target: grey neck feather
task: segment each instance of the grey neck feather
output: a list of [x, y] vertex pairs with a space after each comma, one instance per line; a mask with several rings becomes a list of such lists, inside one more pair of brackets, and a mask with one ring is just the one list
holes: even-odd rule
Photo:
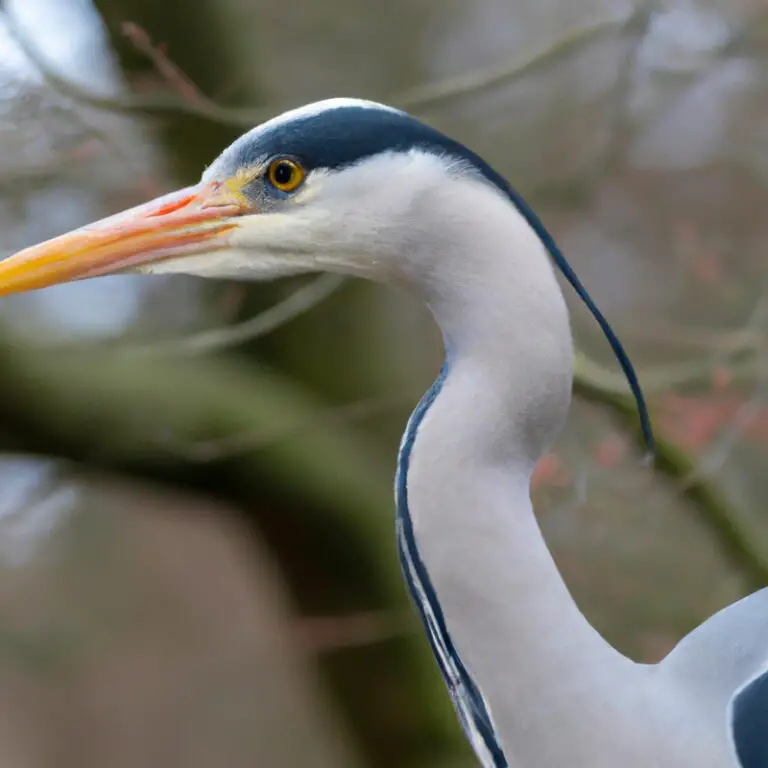
[[[438, 600], [453, 644], [490, 708], [509, 764], [539, 765], [561, 764], [558, 759], [580, 764], [575, 754], [557, 753], [570, 739], [551, 739], [535, 730], [554, 721], [559, 729], [595, 729], [595, 735], [625, 728], [616, 714], [616, 681], [624, 681], [630, 698], [638, 668], [608, 645], [585, 619], [571, 597], [541, 536], [530, 502], [529, 483], [534, 464], [562, 426], [569, 406], [572, 377], [572, 346], [566, 306], [543, 245], [511, 204], [493, 191], [468, 182], [466, 207], [456, 200], [433, 203], [421, 213], [452, 211], [453, 215], [423, 227], [425, 231], [442, 233], [440, 243], [416, 244], [410, 279], [424, 296], [444, 334], [450, 358], [443, 385], [416, 427], [407, 467], [408, 510], [418, 551]], [[552, 743], [552, 762], [546, 762], [547, 742]], [[483, 221], [467, 222], [479, 210]]]

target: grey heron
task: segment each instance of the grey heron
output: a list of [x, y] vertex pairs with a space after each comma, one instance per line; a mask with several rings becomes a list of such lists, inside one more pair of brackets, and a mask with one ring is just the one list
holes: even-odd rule
[[573, 358], [569, 318], [553, 264], [560, 269], [599, 322], [627, 374], [649, 443], [652, 435], [639, 383], [620, 343], [536, 215], [504, 179], [468, 148], [399, 110], [363, 100], [331, 99], [287, 112], [251, 130], [225, 149], [195, 185], [25, 250], [0, 263], [0, 296], [40, 288], [51, 284], [117, 272], [176, 273], [260, 280], [324, 270], [398, 284], [425, 301], [443, 333], [446, 355], [441, 372], [412, 415], [402, 441], [396, 470], [396, 538], [403, 574], [468, 739], [484, 768], [618, 768], [768, 768], [768, 590], [761, 590], [719, 612], [687, 636], [658, 665], [637, 664], [609, 645], [581, 614], [552, 559], [533, 514], [528, 486], [535, 463], [561, 429], [570, 404]]

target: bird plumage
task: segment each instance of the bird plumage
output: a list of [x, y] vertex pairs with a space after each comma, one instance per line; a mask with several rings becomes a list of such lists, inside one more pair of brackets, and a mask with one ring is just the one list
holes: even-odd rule
[[[324, 269], [399, 284], [425, 300], [443, 333], [447, 358], [440, 374], [411, 417], [399, 453], [395, 485], [397, 543], [405, 578], [468, 738], [484, 768], [616, 768], [768, 768], [768, 591], [759, 592], [718, 613], [688, 636], [659, 665], [638, 665], [610, 646], [578, 610], [547, 548], [533, 513], [528, 486], [536, 461], [562, 428], [570, 403], [574, 359], [568, 315], [552, 264], [558, 267], [596, 317], [623, 367], [638, 403], [647, 440], [653, 439], [638, 381], [623, 348], [537, 216], [506, 181], [468, 148], [398, 110], [361, 100], [333, 99], [286, 113], [245, 134], [215, 160], [196, 187], [37, 247], [0, 264], [0, 295], [118, 269], [263, 279]], [[289, 193], [274, 186], [268, 170], [277, 157], [297, 162], [305, 175]]]

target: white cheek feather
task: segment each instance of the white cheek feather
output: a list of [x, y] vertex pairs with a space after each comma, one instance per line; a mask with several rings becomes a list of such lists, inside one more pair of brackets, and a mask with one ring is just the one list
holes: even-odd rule
[[[408, 210], [414, 201], [438, 192], [455, 183], [461, 184], [462, 180], [475, 181], [482, 178], [462, 160], [415, 149], [407, 152], [385, 152], [338, 171], [317, 173], [319, 186], [323, 193], [315, 198], [319, 204], [345, 213], [338, 218], [354, 220], [362, 213], [373, 214], [381, 224], [394, 217], [399, 221], [402, 214]], [[313, 186], [315, 174], [311, 175], [307, 187]]]
[[144, 274], [183, 274], [206, 278], [222, 278], [247, 281], [265, 281], [320, 270], [315, 259], [283, 253], [273, 254], [265, 250], [235, 246], [215, 252], [172, 257], [150, 264], [142, 266], [133, 271]]
[[204, 277], [239, 279], [253, 279], [253, 265], [243, 251], [235, 248], [203, 253], [171, 257], [139, 267], [137, 271], [144, 274], [186, 274]]
[[[305, 195], [297, 200], [296, 225], [313, 232], [317, 242], [328, 248], [334, 244], [339, 252], [360, 262], [365, 259], [384, 267], [388, 274], [398, 273], [412, 258], [422, 258], [424, 253], [416, 253], [433, 241], [436, 233], [429, 227], [439, 227], [442, 222], [449, 225], [466, 206], [477, 202], [477, 174], [466, 171], [466, 165], [461, 161], [419, 150], [405, 152], [389, 152], [371, 157], [355, 165], [335, 171], [312, 174], [307, 181]], [[428, 221], [422, 216], [425, 211], [429, 212]], [[489, 187], [483, 183], [487, 195]]]

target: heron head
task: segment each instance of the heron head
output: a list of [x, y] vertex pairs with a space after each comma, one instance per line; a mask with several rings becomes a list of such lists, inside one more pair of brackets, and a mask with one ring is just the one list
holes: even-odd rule
[[335, 271], [377, 279], [397, 279], [402, 266], [399, 259], [413, 250], [414, 208], [438, 191], [461, 162], [450, 150], [462, 146], [402, 112], [376, 103], [350, 99], [331, 99], [288, 112], [248, 132], [233, 143], [208, 167], [199, 183], [27, 249], [0, 263], [0, 296], [40, 288], [67, 281], [121, 272], [168, 273], [260, 280], [315, 271]]
[[[468, 148], [401, 111], [371, 102], [353, 99], [330, 99], [289, 111], [251, 130], [233, 143], [206, 170], [199, 183], [24, 250], [0, 262], [0, 297], [73, 280], [124, 272], [181, 274], [260, 280], [311, 272], [329, 271], [418, 286], [427, 300], [466, 288], [490, 273], [468, 257], [491, 258], [497, 255], [482, 245], [498, 219], [514, 223], [503, 236], [517, 261], [507, 268], [520, 327], [548, 320], [544, 296], [559, 310], [561, 299], [544, 254], [548, 253], [599, 322], [626, 374], [638, 404], [648, 446], [653, 443], [649, 419], [636, 374], [618, 339], [535, 214], [500, 175]], [[485, 286], [475, 292], [475, 303], [481, 303]], [[466, 296], [450, 304], [460, 308]]]

